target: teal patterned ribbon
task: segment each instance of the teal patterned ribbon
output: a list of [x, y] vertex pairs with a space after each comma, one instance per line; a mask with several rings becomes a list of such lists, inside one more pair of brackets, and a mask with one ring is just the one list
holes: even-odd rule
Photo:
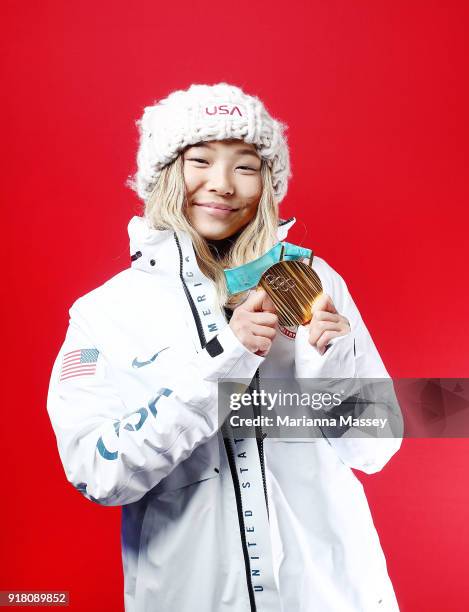
[[284, 246], [283, 260], [296, 260], [304, 258], [309, 258], [311, 254], [311, 249], [307, 249], [287, 242], [278, 242], [276, 245], [260, 257], [246, 264], [230, 269], [224, 270], [228, 291], [232, 295], [252, 288], [257, 286], [263, 273], [269, 268], [280, 260], [282, 245]]

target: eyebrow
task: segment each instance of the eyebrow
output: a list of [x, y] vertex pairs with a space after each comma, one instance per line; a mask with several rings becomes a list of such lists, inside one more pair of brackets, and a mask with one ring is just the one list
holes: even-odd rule
[[[258, 155], [251, 149], [247, 149], [245, 148], [243, 149], [239, 149], [235, 151], [237, 154], [242, 155], [240, 154], [253, 156], [257, 159], [260, 159]], [[208, 143], [202, 142], [203, 143], [198, 143], [193, 145], [189, 145], [191, 146], [187, 148], [199, 147], [203, 147], [207, 148], [214, 149], [214, 147]]]

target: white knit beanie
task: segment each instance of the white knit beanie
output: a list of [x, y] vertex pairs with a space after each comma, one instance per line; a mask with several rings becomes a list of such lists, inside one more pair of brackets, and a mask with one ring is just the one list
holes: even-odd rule
[[145, 107], [143, 115], [136, 123], [140, 134], [140, 141], [137, 157], [137, 171], [133, 177], [129, 177], [126, 184], [144, 201], [148, 198], [155, 185], [162, 168], [175, 159], [186, 146], [205, 141], [231, 139], [239, 139], [255, 145], [261, 158], [266, 160], [271, 168], [274, 194], [278, 204], [286, 196], [288, 180], [291, 176], [289, 154], [285, 132], [288, 126], [270, 116], [260, 98], [244, 93], [239, 87], [222, 82], [214, 85], [193, 84], [186, 90], [178, 90], [151, 106]]

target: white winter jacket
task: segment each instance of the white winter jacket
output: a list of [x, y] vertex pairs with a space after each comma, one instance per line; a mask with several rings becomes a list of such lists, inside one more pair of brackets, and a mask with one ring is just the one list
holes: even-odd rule
[[[360, 612], [397, 611], [398, 607], [362, 485], [350, 468], [370, 473], [379, 471], [399, 448], [402, 438], [361, 439], [348, 432], [341, 438], [267, 439], [259, 446], [255, 439], [224, 438], [219, 429], [217, 398], [219, 378], [253, 379], [258, 369], [260, 377], [389, 377], [343, 279], [321, 258], [315, 257], [312, 264], [338, 311], [349, 319], [352, 333], [336, 338], [322, 357], [307, 341], [307, 327], [299, 327], [296, 333], [280, 328], [266, 358], [257, 356], [240, 343], [216, 302], [214, 284], [199, 270], [191, 240], [185, 232], [149, 229], [141, 217], [133, 217], [128, 225], [132, 265], [72, 304], [66, 337], [53, 366], [48, 397], [48, 410], [67, 478], [85, 497], [101, 505], [122, 505], [122, 545], [126, 612]], [[278, 240], [283, 240], [295, 219], [279, 224]]]

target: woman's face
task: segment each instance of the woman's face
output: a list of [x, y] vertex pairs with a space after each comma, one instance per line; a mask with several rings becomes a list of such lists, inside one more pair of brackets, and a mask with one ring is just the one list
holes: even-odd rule
[[186, 215], [192, 225], [201, 236], [207, 239], [218, 240], [229, 237], [251, 221], [255, 215], [262, 191], [261, 160], [253, 145], [240, 140], [225, 140], [221, 141], [204, 142], [188, 147], [183, 154], [184, 176], [187, 198]]

